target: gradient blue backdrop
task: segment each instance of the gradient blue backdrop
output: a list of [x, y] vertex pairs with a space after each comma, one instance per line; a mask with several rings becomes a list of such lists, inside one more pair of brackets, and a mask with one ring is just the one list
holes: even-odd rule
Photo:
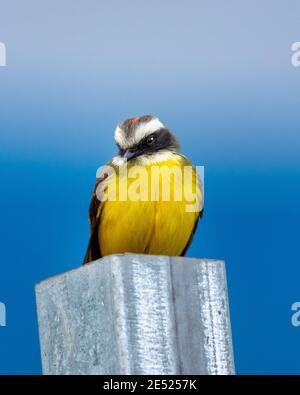
[[7, 67], [0, 67], [0, 300], [7, 306], [7, 327], [0, 327], [0, 373], [41, 373], [41, 368], [35, 307], [34, 284], [47, 277], [70, 270], [80, 264], [88, 241], [87, 209], [96, 169], [114, 155], [113, 131], [117, 123], [130, 116], [153, 113], [178, 134], [184, 152], [196, 164], [205, 166], [206, 211], [189, 253], [193, 256], [226, 259], [236, 367], [238, 373], [300, 373], [300, 329], [291, 325], [291, 303], [300, 300], [299, 226], [300, 222], [300, 129], [299, 125], [300, 69], [291, 65], [291, 44], [300, 40], [300, 1], [248, 0], [208, 1], [192, 0], [116, 1], [0, 0], [0, 40], [7, 46]]

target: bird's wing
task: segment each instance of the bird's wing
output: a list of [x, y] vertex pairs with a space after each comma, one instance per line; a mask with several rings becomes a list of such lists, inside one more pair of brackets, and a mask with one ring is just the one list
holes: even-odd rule
[[181, 256], [185, 256], [185, 255], [187, 251], [190, 246], [194, 236], [197, 229], [198, 223], [199, 223], [199, 219], [202, 218], [202, 217], [204, 213], [204, 207], [196, 219], [194, 227], [190, 237], [187, 244], [184, 249], [182, 253], [181, 252]]
[[201, 198], [202, 203], [200, 207], [200, 210], [196, 218], [195, 217], [195, 222], [193, 230], [187, 243], [181, 254], [181, 256], [185, 256], [185, 255], [187, 251], [190, 246], [196, 232], [199, 221], [203, 216], [204, 212], [203, 201], [203, 188], [202, 181], [199, 177], [195, 168], [194, 169], [197, 178], [198, 188]]
[[100, 185], [109, 175], [106, 171], [106, 167], [104, 167], [96, 179], [95, 185], [92, 193], [90, 205], [89, 210], [90, 236], [88, 247], [84, 259], [83, 264], [87, 264], [102, 257], [99, 246], [98, 237], [98, 226], [100, 217], [99, 212], [101, 201], [99, 198], [99, 194], [97, 194], [97, 189]]

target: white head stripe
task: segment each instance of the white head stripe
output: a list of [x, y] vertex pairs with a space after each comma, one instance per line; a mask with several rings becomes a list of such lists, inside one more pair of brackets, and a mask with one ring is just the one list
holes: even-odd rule
[[117, 144], [119, 144], [119, 146], [125, 149], [127, 148], [128, 142], [126, 138], [122, 129], [118, 126], [117, 127], [115, 131], [114, 137]]
[[153, 133], [161, 128], [164, 128], [164, 125], [160, 122], [158, 118], [154, 118], [147, 122], [143, 122], [137, 126], [137, 128], [133, 132], [133, 136], [126, 137], [122, 129], [118, 126], [115, 131], [115, 139], [118, 144], [124, 149], [131, 147], [138, 143], [145, 137]]
[[148, 122], [139, 124], [134, 134], [135, 135], [135, 139], [138, 143], [140, 141], [145, 137], [153, 133], [157, 130], [164, 127], [164, 126], [156, 117]]

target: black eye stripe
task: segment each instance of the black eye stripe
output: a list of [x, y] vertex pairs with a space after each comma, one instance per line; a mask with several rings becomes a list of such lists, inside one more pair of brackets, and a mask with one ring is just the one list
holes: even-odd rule
[[[146, 136], [137, 144], [135, 146], [129, 147], [129, 149], [137, 152], [137, 156], [145, 154], [154, 152], [162, 149], [166, 149], [177, 150], [179, 147], [178, 143], [176, 139], [169, 130], [165, 128], [162, 128]], [[119, 151], [119, 156], [123, 156], [127, 150], [122, 148], [119, 144], [117, 144]], [[149, 143], [149, 139], [154, 138], [153, 142]]]
[[118, 143], [117, 146], [119, 152], [118, 152], [120, 156], [123, 156], [126, 150], [122, 148], [121, 147]]

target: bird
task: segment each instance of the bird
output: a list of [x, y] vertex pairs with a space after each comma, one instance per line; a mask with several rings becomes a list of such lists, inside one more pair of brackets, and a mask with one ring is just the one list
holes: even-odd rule
[[[168, 128], [156, 117], [152, 115], [145, 115], [138, 117], [133, 117], [125, 120], [116, 127], [114, 137], [119, 152], [97, 173], [89, 208], [90, 237], [83, 264], [87, 264], [107, 255], [130, 253], [175, 256], [184, 256], [190, 245], [203, 212], [203, 193], [202, 182], [196, 170], [187, 157], [180, 153], [180, 147], [177, 139], [172, 131]], [[191, 169], [190, 176], [186, 182], [182, 175], [185, 168]], [[136, 177], [128, 178], [131, 171], [135, 174], [140, 173], [140, 181], [137, 186]], [[125, 198], [120, 198], [122, 184], [125, 191]], [[155, 183], [151, 182], [155, 168], [157, 177]], [[165, 178], [161, 169], [170, 170]], [[185, 194], [187, 187], [194, 191], [190, 194]], [[126, 195], [129, 191], [134, 198]], [[179, 173], [171, 172], [179, 168]], [[164, 189], [167, 189], [165, 200]]]

